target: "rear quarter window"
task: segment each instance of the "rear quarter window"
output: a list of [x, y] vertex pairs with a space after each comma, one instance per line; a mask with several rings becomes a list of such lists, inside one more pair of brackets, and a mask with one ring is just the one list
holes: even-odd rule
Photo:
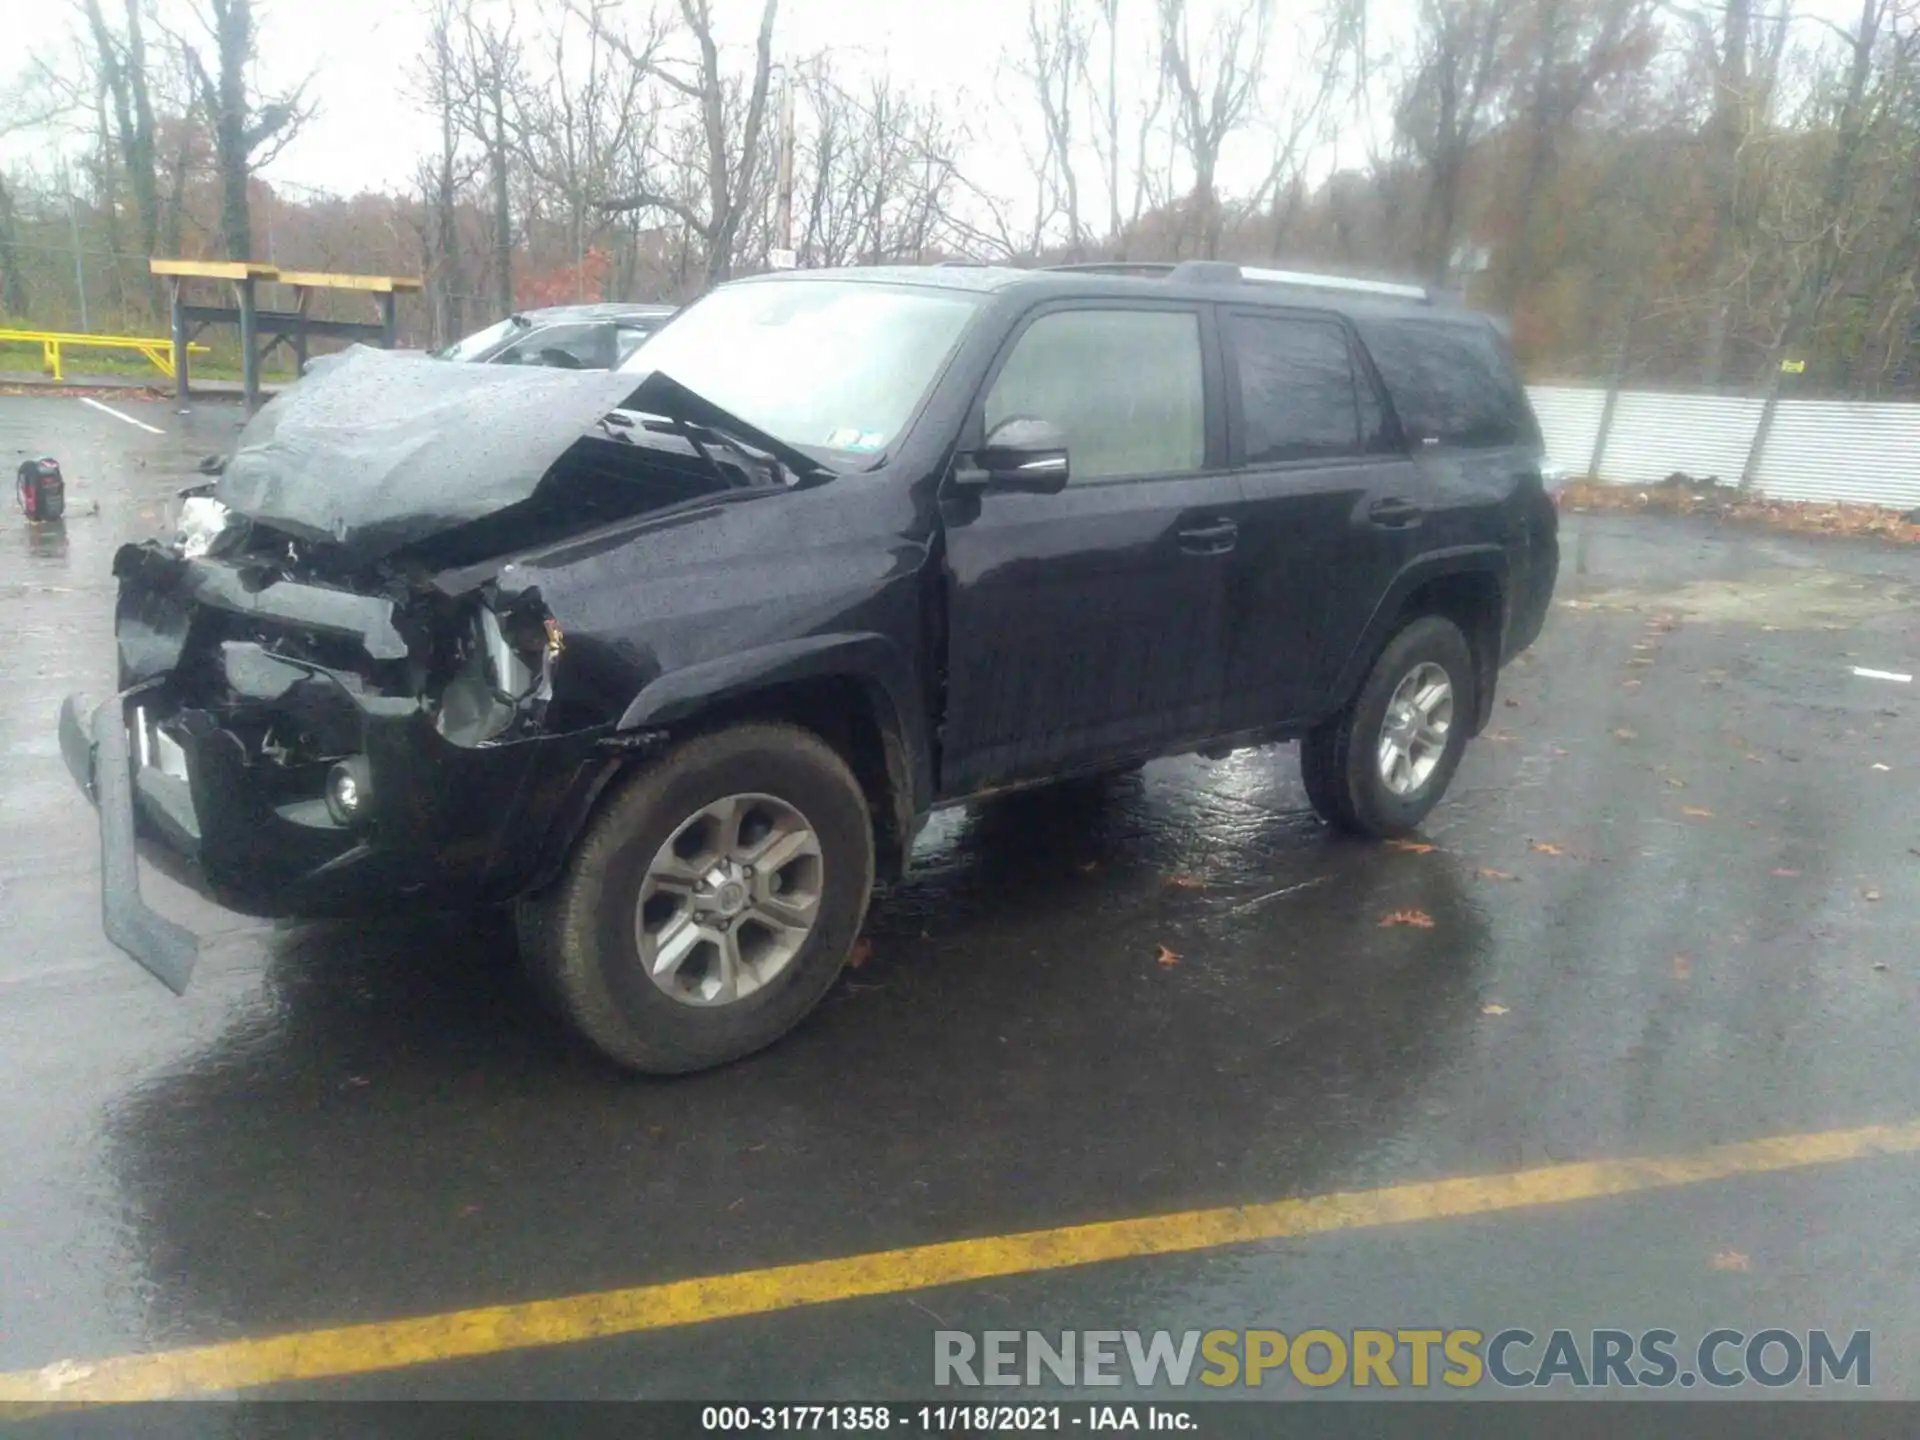
[[1505, 346], [1490, 325], [1396, 318], [1362, 323], [1360, 331], [1388, 392], [1408, 442], [1416, 447], [1429, 445], [1486, 448], [1538, 443], [1538, 427]]

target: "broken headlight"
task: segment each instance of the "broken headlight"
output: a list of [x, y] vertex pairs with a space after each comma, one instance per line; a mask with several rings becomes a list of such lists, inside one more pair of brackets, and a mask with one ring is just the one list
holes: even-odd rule
[[190, 559], [206, 555], [217, 538], [230, 526], [231, 513], [226, 505], [206, 494], [189, 491], [181, 493], [172, 520], [174, 542], [184, 557]]
[[519, 727], [538, 726], [552, 697], [554, 669], [565, 642], [561, 630], [536, 601], [522, 597], [500, 609], [483, 602], [475, 608], [455, 673], [442, 692], [436, 723], [440, 733], [455, 744], [478, 745], [502, 738]]

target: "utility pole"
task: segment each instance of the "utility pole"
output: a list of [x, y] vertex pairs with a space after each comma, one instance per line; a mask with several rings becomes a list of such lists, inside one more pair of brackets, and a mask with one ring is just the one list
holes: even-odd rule
[[789, 70], [782, 78], [782, 119], [777, 188], [776, 236], [777, 248], [773, 261], [774, 268], [793, 268], [797, 266], [793, 236], [793, 197], [795, 161], [794, 106], [791, 74]]

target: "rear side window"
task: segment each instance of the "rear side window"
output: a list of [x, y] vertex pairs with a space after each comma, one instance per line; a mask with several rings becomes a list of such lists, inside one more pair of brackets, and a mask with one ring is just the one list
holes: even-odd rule
[[1071, 481], [1121, 476], [1187, 473], [1202, 469], [1205, 456], [1205, 405], [1199, 315], [1191, 311], [1075, 309], [1044, 314], [1024, 330], [990, 389], [984, 408], [987, 434], [1010, 417], [1050, 420], [1067, 434]]
[[1398, 319], [1363, 324], [1362, 336], [1382, 376], [1407, 439], [1414, 446], [1496, 447], [1527, 443], [1535, 437], [1536, 430], [1522, 390], [1505, 353], [1490, 329], [1483, 327]]
[[1228, 334], [1237, 369], [1246, 462], [1255, 465], [1357, 454], [1363, 449], [1359, 395], [1348, 337], [1336, 323], [1287, 317], [1238, 313], [1229, 316]]

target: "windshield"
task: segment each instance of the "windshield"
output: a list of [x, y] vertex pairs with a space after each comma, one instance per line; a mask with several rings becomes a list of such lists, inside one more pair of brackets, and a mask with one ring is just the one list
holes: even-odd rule
[[890, 447], [934, 381], [975, 309], [974, 297], [930, 288], [833, 281], [793, 280], [740, 284], [713, 291], [661, 330], [623, 362], [622, 370], [637, 373], [661, 371], [738, 418], [796, 447], [873, 456]]
[[481, 357], [508, 337], [529, 326], [530, 321], [518, 315], [509, 317], [431, 353], [432, 358], [464, 362], [471, 362]]

